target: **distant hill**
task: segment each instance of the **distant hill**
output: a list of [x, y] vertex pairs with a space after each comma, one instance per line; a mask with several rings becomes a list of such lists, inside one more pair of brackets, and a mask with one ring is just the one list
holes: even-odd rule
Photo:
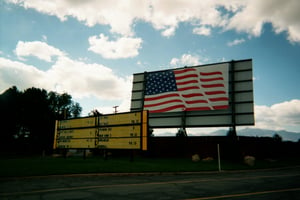
[[[298, 132], [290, 132], [282, 130], [278, 131], [274, 130], [261, 129], [255, 128], [246, 128], [237, 131], [237, 135], [240, 136], [260, 137], [272, 137], [276, 134], [280, 135], [281, 136], [283, 141], [289, 141], [298, 142], [300, 139], [300, 133]], [[204, 134], [199, 133], [189, 134], [189, 131], [188, 134], [190, 136], [226, 136], [229, 129], [219, 129], [219, 130], [209, 133]], [[168, 136], [173, 137], [177, 134], [170, 132], [163, 132], [165, 133], [157, 134], [153, 134], [156, 136]]]
[[[263, 129], [253, 128], [244, 128], [246, 129], [238, 130], [236, 135], [241, 136], [266, 137], [272, 137], [276, 134], [280, 135], [282, 137], [283, 141], [292, 141], [297, 142], [300, 138], [300, 133], [294, 132], [290, 132], [282, 130], [278, 131], [272, 130]], [[219, 135], [226, 135], [228, 130], [219, 130], [209, 134], [214, 136]]]

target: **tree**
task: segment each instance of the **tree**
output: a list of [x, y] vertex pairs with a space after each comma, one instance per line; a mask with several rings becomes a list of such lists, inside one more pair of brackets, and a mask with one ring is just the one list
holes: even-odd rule
[[3, 118], [1, 121], [1, 148], [8, 150], [10, 148], [19, 149], [19, 150], [23, 149], [34, 151], [51, 150], [53, 142], [55, 124], [55, 120], [60, 119], [80, 116], [82, 109], [78, 103], [72, 101], [72, 96], [66, 93], [60, 94], [53, 92], [47, 92], [46, 90], [32, 87], [21, 92], [15, 87], [10, 88], [0, 95], [0, 107]]
[[82, 108], [79, 103], [74, 103], [73, 101], [70, 111], [72, 116], [75, 117], [79, 117], [82, 111]]
[[61, 94], [61, 95], [55, 92], [50, 92], [48, 96], [50, 103], [50, 108], [54, 113], [54, 114], [58, 120], [59, 119], [70, 118], [71, 116], [70, 110], [70, 106], [72, 103], [72, 96], [66, 93]]
[[48, 141], [51, 137], [53, 131], [52, 127], [54, 124], [54, 120], [49, 107], [48, 95], [46, 90], [37, 88], [30, 88], [25, 90], [22, 94], [21, 99], [22, 111], [21, 109], [22, 123], [22, 127], [28, 130], [29, 134], [28, 135], [27, 142], [30, 144], [31, 150], [37, 149], [40, 151], [46, 149], [48, 145]]
[[229, 131], [228, 129], [227, 135], [228, 137], [232, 137], [233, 138], [237, 136], [236, 130], [232, 127], [230, 127]]
[[48, 96], [50, 109], [53, 113], [55, 115], [56, 119], [63, 119], [73, 117], [79, 117], [81, 113], [82, 109], [79, 103], [73, 102], [72, 100], [72, 96], [66, 93], [61, 94], [61, 95], [55, 92], [49, 92]]
[[187, 137], [186, 129], [182, 128], [178, 129], [177, 134], [176, 132], [176, 137]]
[[20, 115], [19, 111], [20, 109], [20, 105], [19, 98], [21, 94], [20, 91], [18, 91], [17, 87], [13, 86], [5, 91], [0, 95], [0, 110], [2, 118], [0, 122], [1, 128], [0, 134], [1, 132], [0, 149], [10, 148], [9, 147], [13, 144], [14, 140], [14, 136], [18, 133], [18, 130], [20, 126]]
[[273, 136], [273, 140], [276, 142], [282, 142], [282, 138], [279, 134], [275, 133]]
[[99, 116], [104, 114], [100, 113], [97, 109], [92, 110], [89, 114], [89, 116]]

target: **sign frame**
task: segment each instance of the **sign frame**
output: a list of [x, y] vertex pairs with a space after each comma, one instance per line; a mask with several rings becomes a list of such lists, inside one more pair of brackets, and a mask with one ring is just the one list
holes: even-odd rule
[[[136, 111], [134, 112], [129, 112], [112, 114], [89, 117], [75, 118], [64, 120], [56, 120], [55, 127], [53, 149], [139, 149], [146, 151], [148, 147], [148, 111]], [[81, 132], [82, 138], [80, 135]], [[89, 123], [94, 122], [96, 123]]]
[[[222, 110], [196, 111], [167, 112], [163, 113], [149, 113], [149, 128], [169, 128], [215, 127], [230, 127], [249, 125], [255, 125], [254, 112], [254, 99], [252, 59], [248, 59], [246, 60], [241, 60], [210, 64], [195, 66], [190, 66], [194, 68], [198, 67], [217, 66], [227, 64], [229, 68], [228, 76], [229, 80], [228, 86], [229, 102], [229, 108]], [[131, 102], [131, 112], [135, 111], [144, 110], [143, 105], [145, 94], [146, 83], [145, 79], [147, 72], [142, 73], [133, 74], [133, 82]], [[191, 68], [189, 67], [185, 67], [183, 68], [176, 68], [178, 69]], [[155, 72], [162, 72], [167, 70], [161, 70]]]

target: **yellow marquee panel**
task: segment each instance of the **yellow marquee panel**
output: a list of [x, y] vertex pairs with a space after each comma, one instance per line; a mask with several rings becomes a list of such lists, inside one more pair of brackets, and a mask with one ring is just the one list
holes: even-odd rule
[[127, 113], [108, 115], [100, 116], [99, 119], [100, 126], [120, 125], [130, 124], [134, 124], [141, 123], [141, 113], [139, 112], [136, 112], [132, 113]]
[[109, 138], [108, 141], [99, 141], [98, 145], [97, 143], [97, 148], [104, 149], [140, 149], [141, 147], [140, 139], [139, 137], [137, 138]]
[[80, 118], [64, 120], [59, 121], [58, 125], [58, 129], [65, 129], [74, 128], [91, 127], [95, 127], [97, 124], [97, 118], [95, 117], [86, 117], [84, 118]]

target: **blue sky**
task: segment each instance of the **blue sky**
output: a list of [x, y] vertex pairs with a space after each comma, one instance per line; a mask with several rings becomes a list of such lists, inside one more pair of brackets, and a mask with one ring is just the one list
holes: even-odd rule
[[132, 82], [132, 74], [148, 71], [244, 59], [253, 59], [256, 128], [262, 128], [300, 132], [300, 60], [300, 12], [299, 14], [300, 2], [296, 0], [281, 0], [221, 1], [174, 1], [169, 0], [157, 1], [123, 0], [103, 1], [31, 0], [9, 0], [0, 2], [0, 93], [14, 85], [23, 90], [29, 87], [38, 87], [53, 91], [69, 93], [83, 108], [83, 116], [95, 108], [104, 113], [112, 113], [117, 104], [120, 112], [129, 112]]

